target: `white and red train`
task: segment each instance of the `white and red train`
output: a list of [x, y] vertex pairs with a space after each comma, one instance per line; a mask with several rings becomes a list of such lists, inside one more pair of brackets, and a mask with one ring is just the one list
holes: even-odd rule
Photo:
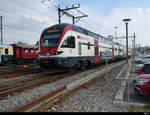
[[[106, 58], [110, 61], [120, 60], [126, 58], [126, 47], [118, 43], [115, 43], [111, 40], [85, 29], [78, 26], [73, 25], [65, 23], [61, 23], [47, 28], [42, 32], [40, 40], [40, 55], [38, 59], [38, 64], [43, 68], [47, 68], [45, 69], [52, 68], [64, 68], [68, 69], [73, 68], [77, 69], [78, 68], [82, 68], [95, 64], [99, 64], [105, 62]], [[131, 55], [131, 51], [129, 49], [129, 56]], [[106, 56], [107, 53], [107, 58]]]

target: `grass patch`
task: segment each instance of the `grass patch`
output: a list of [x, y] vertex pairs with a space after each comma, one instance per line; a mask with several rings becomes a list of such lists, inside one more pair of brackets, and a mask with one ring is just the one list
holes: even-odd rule
[[128, 108], [128, 112], [150, 112], [150, 104], [144, 106], [143, 107], [131, 106]]
[[146, 105], [142, 108], [145, 110], [149, 110], [150, 112], [150, 104]]

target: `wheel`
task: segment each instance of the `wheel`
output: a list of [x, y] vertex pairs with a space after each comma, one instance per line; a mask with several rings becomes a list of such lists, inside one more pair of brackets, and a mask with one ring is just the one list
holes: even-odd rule
[[86, 61], [84, 65], [85, 65], [85, 68], [88, 68], [89, 66], [90, 65], [88, 61]]
[[78, 69], [80, 69], [81, 65], [81, 64], [82, 63], [78, 62], [76, 63], [74, 68], [77, 70]]
[[83, 71], [86, 67], [84, 62], [82, 62], [81, 64], [81, 68]]
[[76, 69], [74, 68], [70, 68], [69, 67], [68, 72], [75, 72]]

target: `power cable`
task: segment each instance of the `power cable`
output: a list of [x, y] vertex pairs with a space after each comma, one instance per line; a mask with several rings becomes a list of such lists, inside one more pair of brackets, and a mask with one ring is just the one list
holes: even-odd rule
[[[9, 14], [16, 16], [20, 18], [29, 20], [33, 21], [33, 20], [23, 16], [19, 15], [15, 13], [12, 13], [8, 11], [4, 10], [0, 8], [0, 11], [2, 11]], [[36, 23], [42, 25], [45, 23], [41, 23], [35, 20], [34, 19], [34, 23]]]
[[[6, 28], [8, 28], [17, 30], [29, 32], [31, 32], [31, 29], [30, 31], [29, 29], [28, 31], [27, 30], [17, 27], [6, 25], [2, 25]], [[36, 33], [40, 32], [39, 31], [35, 32], [37, 31], [32, 31], [33, 32]]]
[[[34, 11], [35, 12], [42, 14], [42, 15], [47, 17], [47, 15], [49, 15], [49, 17], [53, 18], [55, 20], [57, 18], [52, 17], [54, 16], [49, 13], [49, 14], [46, 14], [36, 9], [33, 9], [33, 8], [21, 3], [17, 1], [17, 2], [13, 0], [8, 0], [16, 4], [23, 6], [25, 8], [27, 8]], [[56, 10], [51, 7], [49, 8], [51, 8], [56, 11]]]

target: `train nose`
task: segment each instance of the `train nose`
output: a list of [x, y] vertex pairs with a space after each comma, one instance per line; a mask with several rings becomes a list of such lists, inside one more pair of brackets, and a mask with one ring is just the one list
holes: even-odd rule
[[39, 66], [41, 66], [43, 68], [49, 69], [54, 67], [55, 65], [55, 61], [53, 60], [43, 59], [39, 58], [38, 61]]
[[41, 51], [44, 56], [52, 56], [57, 52], [57, 48], [45, 48]]

